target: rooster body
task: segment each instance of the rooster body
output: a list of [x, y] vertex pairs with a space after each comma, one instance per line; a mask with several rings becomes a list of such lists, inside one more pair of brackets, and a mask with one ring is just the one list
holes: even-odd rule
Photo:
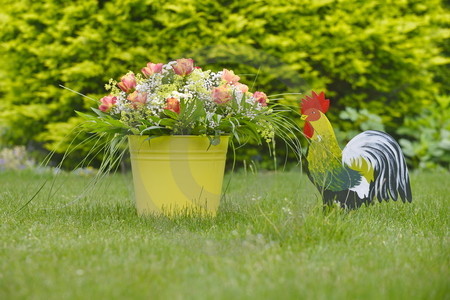
[[322, 195], [325, 204], [331, 204], [337, 202], [344, 208], [356, 208], [364, 204], [372, 203], [376, 197], [379, 201], [392, 199], [396, 201], [400, 195], [401, 200], [411, 202], [412, 198], [408, 172], [404, 157], [398, 144], [391, 136], [386, 133], [378, 131], [366, 131], [359, 134], [352, 139], [342, 151], [339, 146], [332, 127], [325, 114], [329, 106], [329, 100], [325, 98], [324, 92], [318, 95], [313, 92], [312, 97], [302, 98], [302, 119], [306, 121], [303, 134], [311, 140], [306, 158], [308, 175], [310, 179]]

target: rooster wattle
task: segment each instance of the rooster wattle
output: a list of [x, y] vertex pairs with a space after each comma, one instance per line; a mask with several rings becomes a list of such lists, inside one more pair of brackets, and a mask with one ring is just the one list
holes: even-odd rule
[[339, 203], [341, 207], [350, 208], [356, 208], [364, 204], [371, 204], [376, 197], [379, 201], [392, 199], [396, 201], [400, 195], [403, 202], [411, 202], [412, 198], [408, 171], [405, 160], [399, 145], [391, 136], [384, 132], [368, 130], [356, 135], [341, 151], [330, 122], [325, 115], [329, 107], [329, 100], [325, 98], [324, 92], [317, 94], [313, 92], [311, 97], [307, 96], [301, 101], [301, 114], [305, 124], [303, 132], [310, 142], [306, 158], [307, 162], [307, 172], [310, 179], [322, 195], [325, 204]]

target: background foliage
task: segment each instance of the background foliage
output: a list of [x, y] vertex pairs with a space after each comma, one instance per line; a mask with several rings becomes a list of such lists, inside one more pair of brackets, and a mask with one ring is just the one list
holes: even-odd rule
[[[216, 70], [226, 67], [241, 75], [243, 82], [272, 95], [283, 93], [308, 93], [312, 90], [325, 90], [333, 102], [329, 115], [343, 142], [350, 138], [349, 133], [361, 130], [367, 122], [378, 123], [402, 142], [411, 166], [449, 165], [450, 149], [450, 123], [443, 113], [449, 111], [448, 53], [449, 19], [448, 5], [439, 0], [368, 1], [290, 0], [253, 1], [181, 0], [176, 2], [151, 0], [8, 1], [1, 0], [0, 27], [0, 146], [24, 145], [51, 149], [80, 122], [73, 110], [85, 111], [96, 102], [59, 88], [59, 83], [97, 100], [106, 93], [102, 87], [112, 77], [117, 79], [128, 70], [139, 71], [148, 61], [163, 62], [182, 57], [193, 57], [199, 65]], [[300, 96], [285, 95], [282, 101], [296, 106]], [[240, 150], [239, 160], [247, 159], [256, 149]], [[62, 153], [67, 146], [67, 141], [56, 148]]]

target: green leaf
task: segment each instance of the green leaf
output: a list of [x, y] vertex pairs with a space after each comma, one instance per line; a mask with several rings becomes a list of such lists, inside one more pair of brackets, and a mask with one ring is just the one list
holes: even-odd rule
[[171, 119], [161, 119], [159, 123], [159, 124], [167, 127], [171, 127], [175, 126], [176, 122], [175, 120]]
[[179, 118], [179, 114], [176, 113], [170, 110], [166, 109], [164, 110], [164, 114], [170, 118], [175, 119], [173, 120], [178, 120]]

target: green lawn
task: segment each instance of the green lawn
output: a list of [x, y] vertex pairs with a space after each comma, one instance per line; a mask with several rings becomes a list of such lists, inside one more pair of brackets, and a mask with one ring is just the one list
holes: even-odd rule
[[217, 218], [209, 219], [180, 217], [172, 220], [162, 217], [139, 218], [134, 211], [131, 179], [129, 175], [116, 175], [106, 178], [96, 190], [73, 201], [90, 179], [73, 175], [60, 175], [54, 185], [54, 196], [48, 199], [49, 189], [45, 188], [25, 209], [15, 212], [49, 176], [39, 176], [23, 173], [0, 173], [0, 210], [1, 224], [0, 247], [0, 299], [450, 299], [450, 244], [449, 235], [450, 197], [450, 173], [413, 173], [412, 178], [414, 202], [410, 204], [389, 202], [346, 213], [337, 209], [327, 213], [322, 212], [318, 195], [305, 176], [297, 172], [226, 175], [231, 180]]

